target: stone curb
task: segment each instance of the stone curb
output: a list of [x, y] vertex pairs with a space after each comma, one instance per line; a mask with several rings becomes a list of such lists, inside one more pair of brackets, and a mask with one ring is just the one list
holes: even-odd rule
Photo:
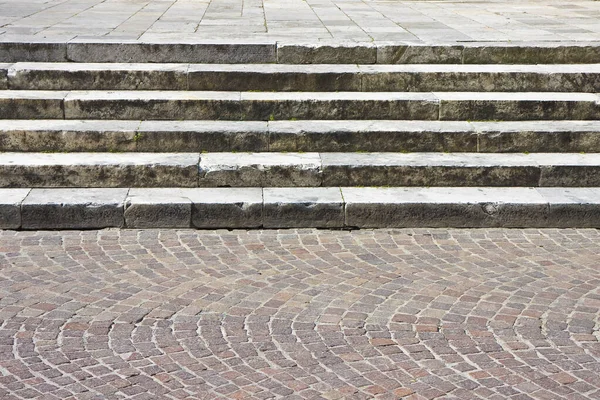
[[206, 229], [229, 228], [342, 228], [439, 227], [600, 228], [600, 188], [403, 188], [293, 188], [238, 189], [234, 188], [206, 189], [0, 189], [0, 229], [99, 229], [111, 227], [124, 228], [195, 228]]
[[276, 152], [352, 152], [361, 151], [384, 152], [468, 152], [494, 153], [515, 152], [600, 153], [600, 121], [503, 121], [499, 122], [358, 120], [354, 121], [134, 121], [89, 120], [3, 120], [0, 129], [0, 151], [5, 152]]
[[231, 41], [209, 41], [168, 43], [131, 41], [105, 41], [74, 39], [67, 42], [36, 42], [0, 41], [0, 62], [32, 61], [37, 62], [133, 62], [254, 63], [332, 63], [387, 64], [433, 64], [437, 63], [466, 64], [491, 64], [596, 63], [600, 62], [600, 42], [463, 42], [440, 44], [393, 42], [360, 43], [348, 42], [322, 43], [292, 43], [269, 41], [239, 42]]

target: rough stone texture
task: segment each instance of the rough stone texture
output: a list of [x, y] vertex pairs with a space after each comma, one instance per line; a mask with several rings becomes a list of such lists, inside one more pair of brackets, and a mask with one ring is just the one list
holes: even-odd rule
[[394, 152], [429, 151], [450, 152], [477, 151], [477, 137], [472, 126], [465, 122], [409, 121], [376, 121], [370, 120], [362, 121], [269, 121], [270, 151], [294, 151], [347, 152], [364, 151]]
[[536, 160], [523, 154], [484, 154], [462, 153], [451, 154], [437, 153], [412, 153], [408, 154], [390, 153], [321, 153], [323, 169], [323, 186], [539, 186], [540, 168]]
[[0, 229], [17, 229], [21, 227], [21, 204], [29, 193], [31, 189], [0, 189]]
[[3, 371], [0, 389], [3, 399], [37, 398], [163, 398], [169, 395], [187, 398], [374, 398], [521, 399], [593, 399], [599, 390], [596, 321], [598, 313], [598, 230], [413, 229], [343, 231], [310, 229], [250, 231], [112, 230], [76, 232], [0, 232], [0, 297], [5, 305], [0, 309]]
[[262, 189], [256, 188], [201, 188], [189, 192], [189, 198], [192, 202], [192, 226], [198, 228], [206, 228], [210, 229], [221, 228], [254, 228], [261, 227], [263, 222], [263, 200]]
[[50, 40], [44, 42], [39, 39], [28, 38], [27, 40], [17, 42], [13, 41], [4, 41], [0, 40], [0, 62], [18, 62], [22, 61], [37, 62], [63, 62], [68, 61], [66, 55], [67, 44], [62, 41], [53, 42]]
[[22, 204], [22, 229], [99, 229], [109, 227], [123, 227], [123, 216], [124, 202], [127, 195], [128, 189], [78, 189], [32, 189]]
[[13, 91], [8, 90], [4, 91], [0, 91], [0, 119], [64, 119], [63, 104], [63, 100], [68, 92], [52, 91]]
[[462, 63], [463, 45], [430, 45], [410, 44], [410, 45], [394, 43], [377, 43], [377, 64], [434, 64], [441, 63], [458, 64]]
[[339, 188], [264, 188], [264, 228], [301, 228], [305, 227], [320, 228], [344, 228], [344, 202]]
[[33, 152], [83, 152], [88, 151], [92, 152], [135, 151], [137, 147], [139, 135], [135, 135], [140, 121], [80, 121], [58, 120], [4, 120], [0, 126], [0, 151]]
[[378, 227], [438, 227], [442, 226], [465, 227], [518, 227], [537, 226], [546, 222], [548, 211], [548, 201], [533, 188], [461, 188], [457, 190], [453, 188], [342, 188], [342, 194], [346, 203], [346, 225], [363, 228]]
[[302, 44], [294, 43], [277, 43], [277, 62], [284, 64], [373, 64], [377, 62], [377, 49], [375, 46], [366, 44], [346, 43], [333, 44], [321, 43], [306, 43]]
[[252, 151], [269, 151], [269, 140], [267, 126], [267, 122], [249, 121], [142, 121], [139, 127], [136, 143], [137, 151], [160, 152], [177, 152], [184, 151], [188, 152], [195, 151], [199, 152]]
[[88, 153], [56, 154], [34, 153], [27, 154], [19, 153], [2, 153], [0, 157], [0, 187], [130, 187], [154, 187], [159, 186], [192, 187], [197, 186], [199, 154], [190, 153], [182, 153], [178, 154], [166, 153], [162, 154], [142, 153]]
[[558, 42], [516, 43], [496, 43], [492, 44], [480, 43], [474, 43], [466, 44], [463, 53], [463, 62], [466, 64], [530, 64], [564, 64], [571, 63], [575, 64], [594, 63], [600, 63], [600, 48], [597, 43], [564, 43]]
[[0, 90], [4, 90], [8, 88], [8, 77], [7, 79], [8, 70], [11, 64], [4, 64], [0, 63]]
[[478, 132], [479, 151], [484, 152], [593, 152], [600, 152], [600, 122], [596, 121], [505, 121], [501, 122], [471, 122], [472, 127]]
[[539, 153], [533, 155], [537, 160], [541, 167], [541, 171], [540, 186], [553, 187], [559, 186], [566, 187], [579, 187], [600, 186], [600, 154], [596, 153], [588, 154], [575, 154], [571, 153], [561, 154], [558, 158], [556, 155]]
[[321, 161], [318, 153], [209, 153], [201, 155], [199, 186], [204, 187], [256, 187], [321, 186]]
[[121, 64], [117, 63], [99, 64], [77, 63], [16, 63], [9, 69], [8, 76], [11, 89], [28, 90], [187, 90], [187, 72], [188, 66], [184, 64]]
[[162, 63], [166, 62], [197, 63], [272, 63], [277, 61], [276, 46], [274, 41], [224, 41], [192, 41], [178, 40], [171, 43], [147, 43], [131, 41], [118, 41], [110, 42], [94, 40], [73, 40], [68, 43], [67, 52], [69, 60], [77, 62], [97, 63], [108, 62], [126, 63], [133, 62], [145, 62]]
[[355, 65], [296, 65], [274, 64], [252, 65], [191, 65], [189, 71], [189, 90], [196, 90], [273, 91], [312, 91], [319, 92], [352, 91], [361, 91], [361, 77], [358, 73], [360, 69]]
[[600, 214], [598, 211], [600, 200], [600, 189], [596, 188], [570, 188], [562, 190], [558, 190], [551, 188], [538, 188], [537, 190], [549, 203], [549, 210], [547, 226], [554, 227], [595, 227], [600, 226]]
[[590, 93], [495, 93], [476, 92], [436, 92], [435, 94], [440, 100], [440, 109], [439, 120], [473, 120], [477, 121], [496, 120], [593, 120], [600, 116], [600, 106], [597, 95]]
[[193, 189], [163, 188], [143, 189], [139, 188], [134, 188], [130, 190], [125, 203], [125, 225], [129, 228], [187, 228], [191, 227], [192, 203], [187, 194]]

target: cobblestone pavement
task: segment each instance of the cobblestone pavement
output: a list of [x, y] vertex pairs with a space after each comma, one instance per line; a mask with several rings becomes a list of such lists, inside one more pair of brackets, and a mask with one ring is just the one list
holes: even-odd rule
[[157, 41], [170, 40], [231, 39], [322, 40], [435, 42], [470, 41], [543, 41], [600, 40], [600, 2], [591, 0], [458, 0], [422, 0], [410, 1], [388, 0], [0, 0], [0, 40], [33, 39], [66, 41], [75, 38], [95, 38]]
[[164, 230], [116, 230], [73, 232], [0, 232], [0, 398], [4, 400], [32, 398], [49, 399], [199, 399], [220, 398], [353, 399], [382, 398], [591, 399], [600, 399], [600, 255], [598, 230], [439, 230], [320, 231], [316, 230], [207, 232]]

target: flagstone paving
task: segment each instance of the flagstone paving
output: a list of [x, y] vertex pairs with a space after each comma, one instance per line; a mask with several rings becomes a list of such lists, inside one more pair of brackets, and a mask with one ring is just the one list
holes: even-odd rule
[[412, 399], [600, 399], [600, 256], [598, 252], [600, 232], [596, 230], [417, 230], [333, 231], [309, 230], [253, 231], [128, 230], [45, 232], [0, 231], [0, 399], [176, 399], [243, 398], [330, 399], [405, 398]]
[[344, 40], [361, 42], [380, 41], [434, 42], [474, 41], [600, 41], [600, 2], [591, 0], [532, 0], [524, 1], [502, 0], [475, 0], [471, 1], [427, 0], [404, 1], [392, 0], [0, 0], [0, 40], [48, 40], [65, 41], [77, 38], [116, 40], [168, 41], [236, 39], [307, 40], [311, 41]]

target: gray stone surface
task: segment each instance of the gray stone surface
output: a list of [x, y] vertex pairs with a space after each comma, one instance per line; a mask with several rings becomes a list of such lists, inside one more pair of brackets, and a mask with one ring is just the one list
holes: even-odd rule
[[68, 92], [54, 91], [17, 91], [5, 90], [0, 92], [0, 119], [64, 119], [63, 104], [63, 100]]
[[21, 38], [17, 41], [3, 40], [4, 35], [0, 35], [0, 62], [16, 62], [20, 61], [41, 62], [63, 62], [68, 61], [66, 52], [67, 44], [63, 41], [57, 40], [53, 42], [52, 39], [30, 38]]
[[70, 154], [34, 153], [0, 153], [0, 187], [127, 187], [131, 186], [140, 187], [193, 187], [197, 186], [199, 155], [194, 153], [164, 153], [160, 154], [146, 153], [74, 153]]
[[7, 78], [8, 70], [11, 65], [12, 64], [8, 64], [0, 63], [0, 90], [4, 90], [8, 88], [8, 80]]
[[406, 154], [396, 153], [321, 153], [323, 169], [323, 186], [539, 186], [540, 168], [537, 161], [533, 157], [523, 154], [434, 153], [410, 153]]
[[426, 64], [443, 63], [458, 64], [462, 63], [462, 59], [463, 45], [431, 45], [411, 44], [407, 45], [402, 43], [377, 43], [377, 63], [382, 64]]
[[125, 213], [124, 211], [125, 225], [129, 228], [187, 228], [191, 227], [192, 212], [192, 204], [188, 193], [195, 189], [161, 188], [131, 188], [125, 202]]
[[29, 193], [31, 189], [0, 189], [0, 229], [17, 229], [21, 227], [21, 204]]
[[377, 48], [371, 45], [352, 43], [338, 43], [334, 44], [320, 43], [284, 43], [277, 43], [277, 59], [278, 63], [287, 64], [373, 64], [377, 62]]
[[321, 161], [318, 153], [210, 153], [201, 155], [199, 186], [204, 187], [254, 187], [321, 186]]
[[100, 64], [80, 63], [17, 63], [12, 65], [8, 73], [9, 81], [11, 89], [28, 90], [187, 90], [187, 72], [188, 66], [184, 64], [133, 64], [111, 63]]
[[129, 189], [78, 189], [32, 189], [22, 204], [22, 229], [98, 229], [110, 227], [122, 227], [124, 222], [123, 218], [124, 202]]
[[600, 226], [600, 189], [596, 188], [567, 188], [563, 189], [549, 188], [538, 188], [537, 191], [549, 202], [549, 209], [548, 218], [546, 226], [553, 227], [596, 227]]
[[78, 120], [4, 120], [0, 126], [0, 151], [13, 152], [83, 152], [88, 151], [93, 152], [136, 151], [139, 135], [135, 135], [140, 121], [116, 121], [112, 120], [104, 121]]
[[516, 93], [462, 92], [436, 92], [435, 94], [440, 100], [440, 109], [439, 120], [473, 120], [477, 121], [496, 120], [591, 120], [598, 119], [600, 115], [600, 105], [599, 98], [596, 94], [588, 93], [534, 93], [520, 92]]
[[196, 228], [204, 228], [208, 229], [223, 228], [257, 228], [262, 226], [263, 222], [263, 198], [262, 189], [258, 188], [202, 188], [189, 191], [188, 195], [192, 203], [192, 226]]
[[125, 41], [115, 40], [110, 42], [96, 39], [78, 39], [68, 42], [67, 54], [70, 61], [91, 63], [114, 62], [120, 63], [143, 62], [163, 63], [168, 62], [213, 63], [271, 63], [276, 62], [276, 41], [264, 40], [229, 40], [225, 41], [213, 40], [188, 40], [181, 38], [170, 43]]
[[344, 204], [340, 188], [264, 188], [264, 228], [340, 228], [344, 227]]
[[376, 227], [437, 227], [442, 226], [465, 227], [524, 227], [544, 225], [548, 214], [548, 204], [546, 199], [534, 189], [530, 188], [341, 188], [346, 204], [346, 225], [353, 227], [369, 228]]

